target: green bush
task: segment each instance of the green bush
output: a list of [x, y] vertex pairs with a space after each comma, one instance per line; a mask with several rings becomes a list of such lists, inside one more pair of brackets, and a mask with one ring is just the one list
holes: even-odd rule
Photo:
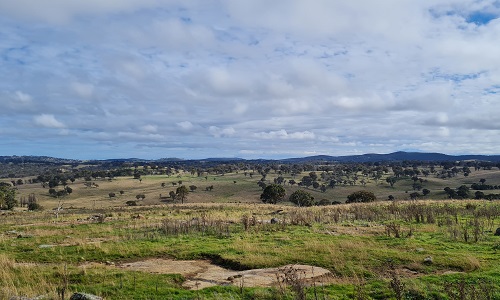
[[31, 202], [33, 203], [29, 203], [27, 207], [29, 211], [34, 211], [41, 210], [44, 208], [41, 205], [35, 202]]
[[303, 190], [297, 190], [290, 195], [289, 200], [291, 202], [298, 206], [312, 206], [314, 203], [314, 197], [309, 193]]
[[376, 195], [375, 197], [374, 193], [365, 191], [356, 191], [347, 196], [347, 200], [346, 203], [363, 203], [372, 202], [376, 200]]
[[137, 206], [137, 202], [132, 200], [130, 200], [126, 202], [126, 205], [131, 206]]

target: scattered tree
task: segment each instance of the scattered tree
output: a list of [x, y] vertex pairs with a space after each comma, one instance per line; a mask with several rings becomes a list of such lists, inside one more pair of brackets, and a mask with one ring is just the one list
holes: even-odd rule
[[183, 185], [176, 189], [176, 198], [181, 200], [181, 203], [185, 203], [184, 202], [187, 198], [188, 193], [188, 189]]
[[397, 178], [392, 176], [393, 177], [388, 177], [386, 178], [386, 182], [390, 184], [391, 187], [393, 187], [397, 180]]
[[289, 200], [291, 202], [295, 204], [300, 207], [305, 206], [312, 206], [314, 203], [314, 197], [309, 193], [303, 190], [297, 190], [290, 195]]
[[313, 179], [309, 176], [304, 176], [301, 181], [302, 185], [308, 187], [310, 187], [313, 183]]
[[17, 204], [17, 200], [15, 198], [16, 191], [10, 184], [6, 183], [0, 183], [0, 209], [12, 210]]
[[271, 184], [267, 186], [266, 186], [262, 193], [260, 197], [261, 200], [265, 203], [275, 204], [281, 200], [285, 197], [286, 193], [285, 189], [280, 185], [276, 184]]
[[421, 195], [417, 192], [414, 192], [410, 194], [410, 198], [411, 200], [415, 200], [419, 198], [418, 197]]

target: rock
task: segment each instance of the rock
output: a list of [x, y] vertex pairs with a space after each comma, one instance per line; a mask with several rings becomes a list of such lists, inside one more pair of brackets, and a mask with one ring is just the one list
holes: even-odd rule
[[46, 244], [42, 244], [38, 246], [40, 247], [38, 248], [51, 248], [56, 246], [54, 245]]
[[496, 236], [500, 236], [500, 227], [498, 228], [497, 228], [494, 234]]
[[427, 256], [424, 260], [423, 263], [427, 265], [429, 265], [433, 263], [433, 258], [431, 256]]
[[423, 252], [426, 250], [423, 248], [416, 248], [415, 251], [418, 252]]
[[90, 294], [82, 293], [74, 293], [70, 298], [70, 300], [103, 300], [103, 298], [102, 297]]
[[106, 261], [105, 264], [109, 266], [113, 266], [116, 264], [114, 262], [110, 261]]
[[270, 221], [271, 224], [277, 224], [281, 221], [277, 218], [272, 218]]
[[227, 278], [227, 281], [233, 281], [235, 279], [243, 277], [243, 275], [239, 274], [235, 275], [234, 275]]
[[34, 235], [22, 233], [17, 236], [18, 239], [25, 238], [32, 238], [33, 236]]

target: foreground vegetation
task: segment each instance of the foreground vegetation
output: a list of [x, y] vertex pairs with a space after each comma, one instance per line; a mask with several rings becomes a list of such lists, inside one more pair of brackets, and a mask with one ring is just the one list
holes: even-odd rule
[[[300, 295], [313, 299], [498, 299], [500, 287], [500, 238], [492, 233], [500, 222], [500, 203], [487, 201], [419, 202], [412, 201], [297, 208], [285, 205], [209, 204], [169, 205], [144, 208], [112, 208], [95, 211], [76, 209], [62, 211], [56, 220], [52, 212], [13, 212], [2, 216], [3, 221], [0, 227], [0, 279], [2, 286], [0, 298], [7, 299], [14, 295], [36, 296], [43, 294], [59, 300], [62, 292], [84, 291], [113, 299], [292, 299]], [[290, 289], [282, 290], [278, 287], [249, 288], [234, 286], [217, 287], [194, 291], [182, 289], [183, 276], [130, 271], [113, 266], [126, 262], [146, 259], [153, 257], [165, 257], [179, 259], [208, 259], [222, 266], [238, 270], [294, 264], [308, 264], [326, 268], [334, 274], [328, 283], [295, 285], [289, 283]], [[271, 218], [280, 220], [271, 225]]]
[[[403, 162], [382, 164], [304, 164], [300, 165], [254, 164], [216, 164], [185, 167], [148, 165], [88, 166], [75, 164], [52, 167], [42, 174], [21, 177], [11, 174], [0, 185], [0, 300], [15, 296], [44, 296], [48, 299], [66, 299], [74, 292], [87, 292], [110, 299], [500, 299], [500, 236], [494, 235], [500, 224], [500, 205], [499, 201], [500, 166], [477, 162], [431, 163]], [[166, 274], [132, 270], [125, 267], [127, 263], [153, 259], [164, 258], [179, 260], [206, 260], [229, 269], [242, 270], [304, 264], [326, 268], [333, 275], [307, 282], [293, 269], [281, 269], [275, 276], [283, 280], [275, 286], [246, 287], [244, 281], [197, 290], [187, 289], [184, 284], [194, 275], [168, 272]], [[16, 169], [9, 165], [9, 173]]]

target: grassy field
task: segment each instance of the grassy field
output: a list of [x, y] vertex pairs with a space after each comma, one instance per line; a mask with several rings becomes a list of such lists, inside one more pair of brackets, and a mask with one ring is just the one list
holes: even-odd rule
[[[372, 191], [381, 201], [392, 195], [398, 200], [359, 204], [298, 208], [286, 202], [275, 205], [265, 205], [258, 199], [263, 190], [257, 185], [260, 176], [249, 177], [241, 173], [199, 177], [184, 173], [173, 176], [142, 176], [140, 181], [131, 177], [93, 180], [99, 187], [86, 187], [82, 179], [71, 183], [72, 194], [59, 199], [50, 196], [40, 184], [26, 184], [18, 186], [18, 198], [34, 194], [45, 210], [32, 212], [21, 208], [0, 214], [0, 299], [8, 299], [13, 296], [29, 296], [46, 295], [48, 299], [62, 299], [63, 290], [66, 300], [72, 292], [82, 291], [102, 296], [106, 299], [500, 299], [500, 237], [492, 235], [500, 223], [500, 201], [446, 200], [443, 188], [475, 183], [484, 177], [489, 184], [500, 184], [500, 171], [473, 171], [468, 177], [461, 176], [445, 179], [429, 176], [422, 186], [432, 191], [425, 200], [408, 201], [413, 181], [409, 179], [399, 180], [392, 189], [383, 177], [378, 182], [367, 180], [366, 186], [338, 186], [323, 193], [312, 188], [306, 189], [317, 199], [344, 201], [349, 193], [359, 190]], [[129, 270], [118, 267], [128, 262], [145, 260], [151, 258], [165, 258], [181, 260], [209, 260], [218, 265], [237, 270], [283, 266], [289, 264], [308, 264], [328, 269], [333, 274], [326, 283], [289, 283], [288, 288], [272, 287], [221, 286], [189, 291], [181, 285], [187, 279], [179, 274], [159, 274]], [[197, 190], [189, 193], [185, 204], [161, 200], [179, 186], [179, 180], [184, 186], [196, 185]], [[124, 202], [136, 199], [137, 194], [145, 194], [145, 200], [138, 200], [139, 206], [127, 207]], [[284, 185], [288, 195], [300, 187]], [[54, 210], [62, 202], [63, 208], [57, 217]], [[278, 175], [270, 173], [266, 179], [271, 182]], [[270, 224], [271, 218], [277, 218], [277, 224]], [[298, 182], [305, 173], [295, 176]], [[205, 190], [213, 184], [213, 191]]]
[[[91, 181], [99, 187], [86, 187], [82, 179], [78, 179], [73, 183], [68, 183], [74, 193], [61, 199], [57, 199], [49, 195], [48, 188], [44, 188], [39, 184], [26, 184], [17, 186], [19, 197], [27, 197], [31, 192], [35, 194], [42, 206], [49, 209], [55, 208], [62, 201], [65, 207], [71, 207], [100, 208], [122, 206], [129, 200], [136, 200], [136, 195], [145, 194], [145, 199], [137, 202], [143, 205], [150, 205], [161, 204], [160, 197], [168, 197], [170, 191], [175, 191], [180, 181], [187, 187], [193, 185], [198, 188], [188, 196], [188, 202], [193, 203], [259, 203], [262, 190], [257, 184], [261, 177], [257, 174], [252, 178], [241, 173], [228, 173], [223, 176], [217, 175], [197, 177], [186, 172], [173, 176], [160, 175], [142, 176], [140, 181], [131, 177], [117, 177], [110, 181], [106, 179], [98, 179]], [[397, 181], [392, 188], [385, 180], [389, 173], [377, 181], [367, 178], [365, 187], [358, 181], [356, 185], [338, 185], [334, 188], [328, 188], [324, 193], [318, 189], [304, 188], [318, 200], [325, 199], [332, 201], [344, 202], [350, 193], [360, 190], [372, 191], [379, 200], [387, 200], [390, 194], [398, 200], [408, 200], [412, 191], [413, 180], [406, 178]], [[500, 170], [481, 170], [474, 171], [467, 177], [460, 175], [451, 178], [443, 179], [431, 175], [423, 178], [422, 188], [430, 189], [431, 193], [427, 196], [419, 199], [431, 199], [438, 200], [447, 198], [443, 188], [448, 187], [455, 188], [464, 184], [469, 186], [473, 183], [478, 183], [481, 178], [486, 179], [486, 184], [500, 185]], [[284, 185], [288, 195], [302, 187], [286, 184]], [[288, 175], [284, 175], [285, 180], [293, 179], [298, 182], [307, 172], [292, 177]], [[266, 181], [269, 185], [279, 175], [271, 173], [267, 176]], [[489, 190], [488, 193], [500, 193], [498, 190]], [[213, 190], [205, 191], [208, 186], [214, 186]], [[108, 193], [115, 193], [116, 197], [110, 198]]]

